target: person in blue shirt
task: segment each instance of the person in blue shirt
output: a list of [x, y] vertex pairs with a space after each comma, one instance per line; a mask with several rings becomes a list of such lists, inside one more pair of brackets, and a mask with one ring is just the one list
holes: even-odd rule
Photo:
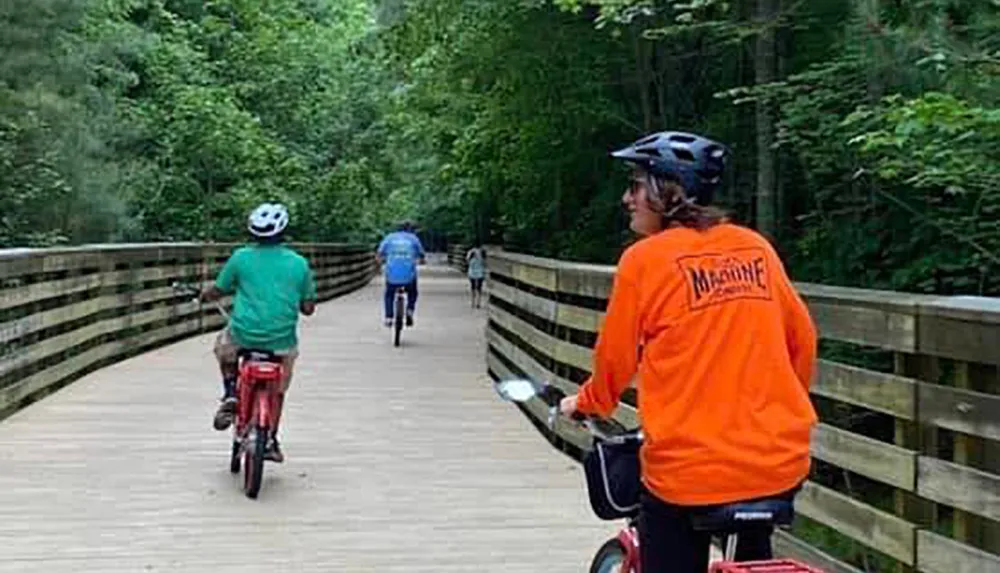
[[407, 221], [401, 224], [398, 230], [387, 235], [381, 242], [377, 251], [377, 258], [380, 265], [384, 267], [386, 286], [384, 296], [385, 326], [391, 327], [393, 323], [393, 302], [395, 290], [402, 285], [407, 291], [406, 326], [413, 326], [413, 318], [418, 294], [417, 283], [417, 264], [424, 264], [426, 256], [421, 241], [414, 233], [412, 224]]

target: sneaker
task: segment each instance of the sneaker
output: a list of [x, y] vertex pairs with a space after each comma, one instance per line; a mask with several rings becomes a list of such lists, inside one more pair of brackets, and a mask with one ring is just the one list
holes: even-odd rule
[[235, 397], [224, 397], [214, 416], [213, 425], [215, 429], [221, 431], [227, 429], [232, 423], [235, 413], [236, 401]]
[[393, 325], [393, 319], [390, 317], [384, 319], [384, 326], [387, 327], [392, 327]]
[[406, 320], [405, 322], [407, 327], [412, 327], [414, 324], [414, 320], [412, 315], [408, 315], [406, 316]]
[[265, 460], [282, 463], [284, 460], [283, 452], [282, 454], [277, 438], [272, 436], [268, 442], [266, 447], [264, 456]]

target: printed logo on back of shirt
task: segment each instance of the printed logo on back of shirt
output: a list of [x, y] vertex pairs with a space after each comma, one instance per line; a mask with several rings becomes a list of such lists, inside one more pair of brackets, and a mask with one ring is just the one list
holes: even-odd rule
[[725, 252], [682, 257], [677, 259], [677, 263], [687, 284], [689, 309], [697, 310], [713, 305], [740, 299], [772, 299], [769, 288], [770, 280], [765, 253], [762, 248], [748, 248]]
[[402, 259], [409, 259], [413, 258], [413, 251], [412, 244], [408, 240], [400, 238], [392, 239], [387, 246], [387, 252], [389, 260]]

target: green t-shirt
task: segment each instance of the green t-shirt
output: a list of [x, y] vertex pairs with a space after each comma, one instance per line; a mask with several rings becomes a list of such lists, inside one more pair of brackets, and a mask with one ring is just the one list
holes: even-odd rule
[[254, 244], [237, 249], [225, 264], [216, 281], [216, 287], [227, 294], [235, 293], [229, 327], [234, 341], [240, 347], [249, 347], [273, 351], [287, 350], [297, 346], [297, 326], [301, 301], [316, 300], [316, 288], [314, 278], [307, 259], [284, 245], [258, 245]]

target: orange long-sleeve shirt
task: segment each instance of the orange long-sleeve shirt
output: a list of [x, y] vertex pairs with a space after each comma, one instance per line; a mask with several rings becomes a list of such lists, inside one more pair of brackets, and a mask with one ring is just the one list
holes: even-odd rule
[[808, 474], [810, 429], [817, 419], [808, 394], [816, 356], [816, 331], [805, 304], [792, 287], [779, 257], [763, 237], [738, 225], [724, 224], [702, 231], [676, 227], [636, 242], [620, 258], [604, 323], [595, 346], [592, 376], [580, 389], [577, 407], [580, 412], [608, 417], [637, 373], [638, 415], [646, 438], [640, 454], [643, 482], [655, 495], [668, 502], [683, 505], [724, 503], [778, 493], [798, 485]]

